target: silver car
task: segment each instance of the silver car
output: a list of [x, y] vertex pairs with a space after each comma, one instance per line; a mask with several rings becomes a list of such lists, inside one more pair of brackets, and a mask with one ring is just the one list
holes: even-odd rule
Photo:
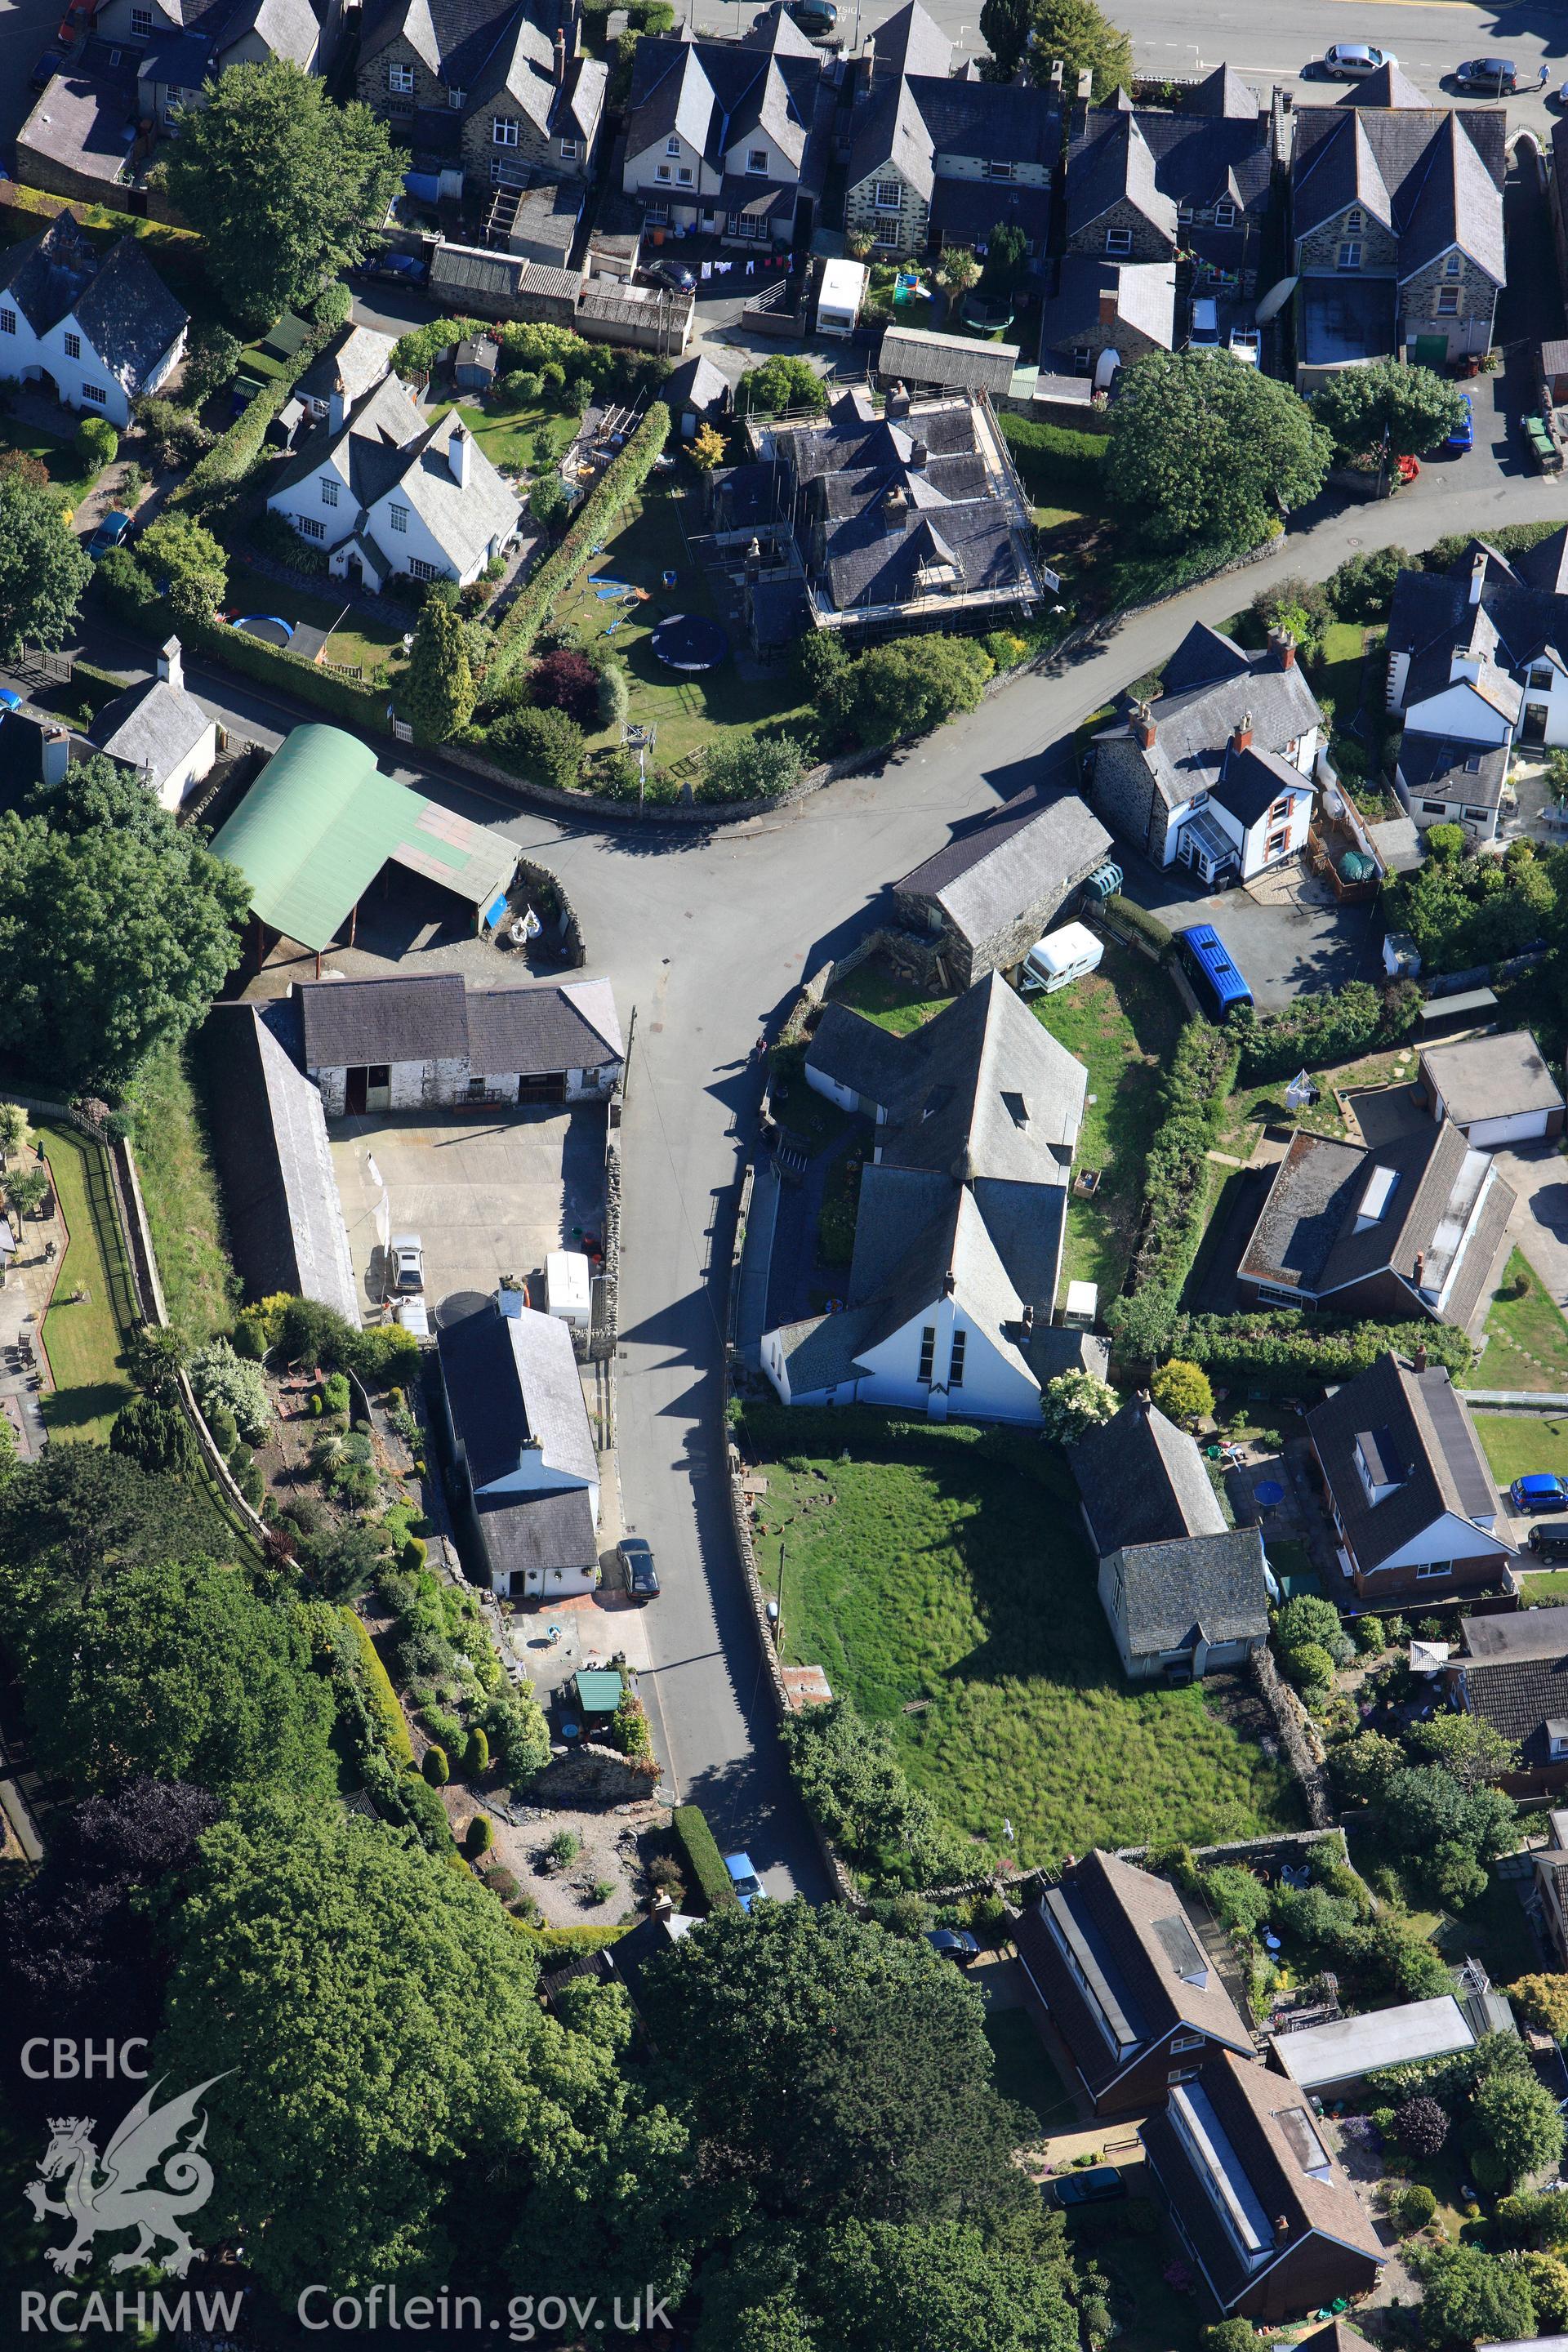
[[405, 1234], [392, 1236], [389, 1246], [390, 1288], [399, 1294], [419, 1294], [424, 1290], [422, 1242], [416, 1234]]
[[1323, 71], [1328, 78], [1350, 80], [1368, 78], [1387, 67], [1397, 67], [1398, 61], [1394, 53], [1373, 45], [1352, 44], [1333, 45], [1326, 51], [1323, 60]]

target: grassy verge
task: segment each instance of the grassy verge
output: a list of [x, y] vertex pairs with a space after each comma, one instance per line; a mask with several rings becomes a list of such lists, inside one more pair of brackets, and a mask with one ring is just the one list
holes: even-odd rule
[[[1517, 1248], [1510, 1253], [1500, 1287], [1495, 1292], [1486, 1323], [1487, 1350], [1467, 1385], [1550, 1393], [1568, 1393], [1568, 1324], [1522, 1254]], [[1510, 1286], [1521, 1278], [1529, 1285], [1523, 1297], [1509, 1297]]]
[[1142, 1200], [1145, 1153], [1159, 1117], [1158, 1084], [1161, 1067], [1173, 1049], [1183, 1017], [1179, 1000], [1159, 971], [1137, 952], [1110, 944], [1098, 971], [1068, 989], [1030, 1000], [1041, 1024], [1089, 1068], [1088, 1104], [1077, 1151], [1078, 1165], [1103, 1171], [1096, 1196], [1070, 1195], [1062, 1278], [1096, 1281], [1104, 1298], [1121, 1290]]
[[1539, 1472], [1568, 1476], [1568, 1419], [1552, 1419], [1534, 1413], [1513, 1415], [1478, 1411], [1474, 1421], [1488, 1459], [1500, 1486], [1508, 1486], [1515, 1477]]
[[[701, 571], [689, 561], [674, 495], [650, 486], [630, 509], [626, 524], [553, 607], [554, 623], [582, 632], [585, 640], [605, 642], [628, 667], [630, 721], [658, 726], [656, 764], [666, 770], [695, 750], [713, 748], [715, 729], [733, 737], [791, 735], [813, 757], [816, 748], [817, 722], [787, 661], [759, 677], [743, 677], [733, 655], [709, 674], [684, 677], [669, 670], [653, 655], [650, 641], [654, 626], [674, 613], [689, 612], [718, 619]], [[609, 580], [648, 591], [647, 602], [631, 604], [596, 595], [596, 588]], [[618, 728], [589, 734], [589, 749], [609, 748], [619, 741]], [[661, 584], [666, 571], [675, 572], [677, 586], [668, 590]]]
[[[130, 1270], [115, 1218], [108, 1168], [101, 1150], [70, 1129], [43, 1120], [37, 1124], [69, 1238], [43, 1327], [44, 1341], [56, 1386], [43, 1400], [43, 1417], [52, 1437], [106, 1441], [110, 1422], [132, 1391], [120, 1361], [124, 1345], [138, 1319]], [[72, 1294], [79, 1289], [83, 1297], [72, 1304]]]
[[784, 1449], [771, 1463], [757, 1554], [764, 1583], [776, 1593], [784, 1546], [783, 1654], [787, 1664], [821, 1663], [835, 1691], [890, 1727], [907, 1772], [957, 1829], [994, 1840], [1009, 1816], [1025, 1865], [1087, 1848], [1183, 1837], [1195, 1843], [1248, 1836], [1299, 1818], [1289, 1779], [1223, 1719], [1211, 1689], [1135, 1690], [1124, 1681], [1096, 1591], [1095, 1567], [1078, 1532], [1064, 1469], [1031, 1441], [1017, 1467], [964, 1430], [898, 1438], [870, 1413], [835, 1416], [859, 1459], [794, 1455], [788, 1412], [749, 1412], [746, 1429], [763, 1454]]
[[181, 1051], [171, 1045], [149, 1059], [138, 1076], [135, 1089], [138, 1114], [134, 1145], [142, 1190], [170, 1322], [181, 1339], [193, 1346], [233, 1327], [236, 1283], [224, 1240], [219, 1192], [209, 1153], [203, 1113]]
[[908, 1034], [954, 1001], [950, 997], [925, 999], [907, 982], [900, 979], [879, 957], [873, 957], [847, 975], [833, 991], [833, 998], [898, 1035]]

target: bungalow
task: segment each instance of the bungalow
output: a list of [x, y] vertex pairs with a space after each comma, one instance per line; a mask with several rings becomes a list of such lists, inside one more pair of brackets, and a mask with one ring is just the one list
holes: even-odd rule
[[579, 1101], [605, 1098], [613, 1092], [624, 1067], [625, 1050], [609, 982], [588, 979], [468, 990], [458, 972], [298, 983], [292, 992], [299, 1016], [302, 1066], [321, 1092], [329, 1117], [432, 1105]]
[[217, 758], [217, 725], [212, 715], [184, 688], [180, 638], [172, 635], [157, 655], [155, 675], [115, 697], [95, 718], [89, 733], [94, 747], [137, 772], [165, 810], [176, 813], [190, 792], [209, 774]]
[[1481, 1150], [1559, 1137], [1563, 1130], [1565, 1099], [1534, 1039], [1527, 1030], [1501, 1035], [1490, 1034], [1421, 1048], [1416, 1079], [1436, 1121], [1450, 1120], [1474, 1149]]

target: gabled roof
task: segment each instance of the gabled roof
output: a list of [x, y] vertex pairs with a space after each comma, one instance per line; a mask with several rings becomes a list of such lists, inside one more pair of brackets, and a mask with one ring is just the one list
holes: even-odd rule
[[1352, 84], [1335, 103], [1342, 108], [1364, 108], [1370, 110], [1435, 110], [1432, 100], [1395, 64], [1386, 63], [1373, 74]]
[[1081, 1124], [1087, 1069], [1045, 1029], [1000, 974], [993, 971], [909, 1038], [910, 1075], [904, 1090], [892, 1106], [881, 1145], [884, 1166], [939, 1171], [956, 1177], [988, 1175], [1028, 1183], [1052, 1172], [1042, 1165], [1058, 1147], [1069, 1151]]
[[438, 1347], [443, 1378], [458, 1442], [465, 1447], [476, 1493], [517, 1472], [526, 1453], [535, 1453], [545, 1470], [586, 1488], [598, 1483], [597, 1462], [569, 1328], [563, 1320], [524, 1307], [504, 1313], [495, 1298], [466, 1294], [447, 1302], [438, 1319]]
[[885, 19], [874, 31], [873, 83], [877, 85], [906, 76], [949, 76], [952, 66], [952, 43], [917, 0], [906, 0], [906, 4]]
[[1110, 111], [1092, 117], [1099, 128], [1096, 135], [1076, 144], [1068, 158], [1067, 192], [1069, 234], [1085, 228], [1115, 205], [1129, 203], [1174, 247], [1177, 234], [1176, 202], [1157, 184], [1155, 161], [1137, 113]]
[[1299, 240], [1358, 203], [1400, 238], [1398, 274], [1402, 278], [1454, 246], [1467, 254], [1498, 287], [1505, 280], [1501, 189], [1506, 172], [1506, 119], [1502, 109], [1473, 109], [1462, 113], [1445, 108], [1366, 103], [1364, 86], [1354, 93], [1359, 105], [1297, 108], [1291, 190], [1293, 235]]
[[676, 416], [688, 410], [702, 417], [728, 412], [732, 401], [731, 381], [700, 352], [677, 367], [661, 388], [660, 395]]
[[1194, 1648], [1200, 1640], [1214, 1645], [1265, 1636], [1268, 1623], [1262, 1538], [1258, 1528], [1247, 1527], [1123, 1548], [1117, 1558], [1116, 1607], [1124, 1626], [1129, 1653], [1135, 1657]]
[[74, 319], [87, 341], [122, 383], [132, 390], [177, 341], [188, 323], [188, 313], [159, 278], [136, 239], [128, 234], [100, 256], [81, 234], [72, 214], [63, 211], [41, 236], [13, 247], [0, 264], [0, 290], [26, 316], [36, 335], [44, 335], [68, 316]]
[[[1249, 655], [1212, 628], [1197, 624], [1167, 665], [1162, 695], [1151, 705], [1157, 735], [1152, 751], [1145, 754], [1156, 788], [1171, 805], [1185, 801], [1197, 790], [1215, 787], [1234, 730], [1250, 713], [1254, 750], [1278, 754], [1320, 723], [1319, 707], [1299, 662], [1287, 666], [1275, 647]], [[1124, 738], [1131, 732], [1131, 716], [1095, 737], [1097, 743]]]
[[1414, 802], [1427, 797], [1489, 810], [1500, 806], [1512, 750], [1511, 740], [1492, 747], [1430, 734], [1406, 725], [1396, 755], [1397, 771]]
[[602, 980], [548, 981], [468, 991], [460, 973], [434, 973], [297, 983], [294, 994], [300, 1009], [304, 1066], [313, 1072], [376, 1065], [454, 1060], [467, 1063], [474, 1076], [544, 1075], [573, 1067], [595, 1067], [624, 1058], [624, 1045], [609, 982]]
[[[1497, 1486], [1479, 1441], [1468, 1405], [1441, 1366], [1417, 1372], [1408, 1361], [1387, 1351], [1308, 1415], [1309, 1433], [1337, 1505], [1351, 1549], [1363, 1571], [1373, 1570], [1447, 1513], [1470, 1521], [1482, 1532], [1484, 1547], [1514, 1555], [1503, 1535], [1481, 1524], [1500, 1512]], [[1373, 1505], [1356, 1464], [1357, 1442], [1364, 1432], [1386, 1433], [1401, 1478]]]
[[1174, 347], [1176, 271], [1174, 260], [1151, 263], [1119, 262], [1090, 255], [1068, 253], [1059, 260], [1057, 292], [1043, 305], [1041, 350], [1060, 352], [1091, 337], [1101, 324], [1103, 295], [1112, 296], [1117, 316], [1161, 350]]
[[908, 1060], [901, 1041], [891, 1033], [843, 1003], [830, 1002], [824, 1007], [805, 1055], [806, 1066], [859, 1096], [884, 1106], [901, 1089], [907, 1076]]
[[951, 842], [892, 886], [899, 896], [934, 897], [957, 929], [972, 940], [981, 940], [1055, 891], [1062, 894], [1112, 849], [1112, 837], [1078, 793], [1063, 791], [1042, 803], [1034, 800]]
[[1251, 747], [1240, 751], [1228, 746], [1211, 797], [1226, 809], [1246, 830], [1258, 823], [1283, 795], [1311, 797], [1314, 787], [1298, 768], [1267, 749]]
[[395, 339], [376, 331], [353, 322], [346, 324], [311, 361], [295, 384], [296, 396], [326, 401], [336, 392], [351, 407], [388, 373]]
[[1186, 92], [1184, 112], [1246, 121], [1257, 120], [1262, 111], [1256, 91], [1226, 63], [1215, 68], [1196, 89]]
[[1142, 1545], [1159, 1545], [1193, 1536], [1220, 1536], [1227, 1525], [1194, 1440], [1178, 1428], [1142, 1393], [1104, 1423], [1088, 1432], [1069, 1448], [1068, 1457], [1100, 1556]]
[[133, 686], [105, 707], [94, 720], [89, 733], [97, 748], [132, 767], [146, 772], [153, 790], [156, 791], [173, 775], [215, 724], [212, 715], [185, 689], [158, 677]]

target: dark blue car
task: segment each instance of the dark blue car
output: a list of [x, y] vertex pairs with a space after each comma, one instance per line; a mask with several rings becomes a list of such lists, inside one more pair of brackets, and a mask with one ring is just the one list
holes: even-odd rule
[[1446, 438], [1445, 446], [1452, 450], [1461, 451], [1472, 448], [1474, 442], [1474, 423], [1472, 396], [1468, 393], [1461, 393], [1460, 397], [1464, 412], [1459, 422]]
[[1515, 1510], [1527, 1515], [1568, 1510], [1568, 1483], [1554, 1474], [1529, 1474], [1513, 1479], [1509, 1491]]

